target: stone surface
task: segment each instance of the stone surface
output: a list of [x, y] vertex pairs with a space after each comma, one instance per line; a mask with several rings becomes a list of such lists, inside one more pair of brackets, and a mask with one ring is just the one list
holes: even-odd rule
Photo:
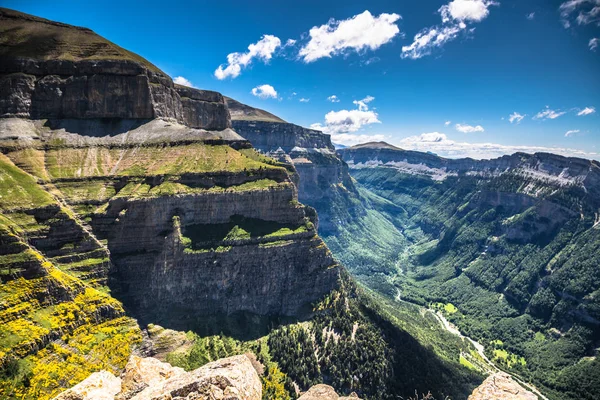
[[92, 374], [87, 378], [72, 388], [58, 395], [54, 400], [114, 400], [115, 396], [121, 391], [121, 379], [106, 371], [100, 371]]
[[149, 387], [159, 385], [169, 379], [178, 377], [186, 373], [182, 368], [174, 367], [167, 363], [162, 362], [157, 359], [151, 357], [141, 358], [136, 356], [132, 356], [125, 368], [125, 370], [121, 377], [121, 390], [118, 399], [129, 399]]
[[319, 216], [319, 233], [326, 235], [336, 231], [337, 225], [349, 222], [365, 212], [362, 202], [349, 174], [347, 165], [335, 152], [330, 136], [318, 131], [287, 123], [265, 111], [242, 104], [232, 99], [226, 98], [232, 113], [232, 126], [242, 136], [251, 142], [254, 147], [283, 162], [290, 162], [299, 174], [298, 195], [300, 201], [316, 209]]
[[539, 398], [536, 395], [526, 390], [516, 382], [506, 373], [495, 373], [484, 380], [482, 384], [473, 391], [467, 400], [535, 400]]
[[177, 92], [180, 96], [183, 108], [183, 116], [184, 122], [188, 127], [210, 130], [223, 130], [231, 127], [231, 118], [227, 107], [223, 97], [220, 93], [212, 91], [202, 90], [176, 85]]
[[359, 400], [358, 396], [354, 393], [347, 397], [340, 397], [331, 386], [323, 384], [319, 384], [312, 387], [306, 392], [299, 397], [298, 400], [342, 400], [346, 399], [351, 400]]
[[146, 120], [160, 118], [178, 122], [191, 128], [220, 131], [231, 128], [229, 112], [223, 98], [219, 93], [175, 86], [170, 77], [143, 58], [117, 46], [88, 29], [50, 21], [15, 11], [0, 8], [0, 33], [3, 37], [0, 68], [0, 117], [15, 117], [35, 119], [139, 119]]
[[330, 136], [316, 130], [304, 128], [297, 125], [283, 122], [279, 122], [246, 120], [232, 120], [233, 129], [252, 143], [254, 147], [264, 151], [273, 151], [280, 147], [286, 152], [289, 152], [296, 147], [303, 148], [327, 149], [333, 152], [334, 148], [331, 142]]
[[240, 355], [219, 360], [208, 364], [192, 372], [174, 375], [166, 380], [162, 379], [130, 398], [134, 400], [154, 400], [174, 398], [189, 399], [203, 399], [260, 400], [262, 396], [262, 384], [260, 378], [246, 355]]
[[262, 400], [262, 383], [248, 356], [240, 355], [215, 361], [193, 371], [189, 372], [152, 358], [142, 358], [133, 356], [129, 361], [120, 379], [107, 371], [94, 373], [74, 387], [60, 394], [53, 400], [164, 400], [168, 399], [189, 400], [215, 400], [219, 399], [240, 400]]

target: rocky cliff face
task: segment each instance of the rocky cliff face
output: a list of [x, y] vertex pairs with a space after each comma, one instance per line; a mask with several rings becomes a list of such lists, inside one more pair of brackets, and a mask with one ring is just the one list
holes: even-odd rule
[[280, 159], [292, 164], [299, 175], [298, 189], [300, 201], [315, 208], [319, 216], [319, 230], [323, 235], [334, 231], [340, 222], [350, 220], [356, 215], [364, 213], [360, 199], [348, 172], [347, 166], [336, 154], [329, 135], [286, 122], [263, 110], [256, 109], [227, 98], [227, 102], [232, 111], [233, 120], [232, 125], [236, 131], [258, 149], [277, 158], [283, 156], [277, 152], [282, 151], [286, 156]]
[[[65, 386], [71, 386], [100, 366], [117, 374], [141, 337], [138, 325], [124, 313], [144, 324], [158, 321], [167, 328], [194, 329], [203, 332], [248, 332], [268, 319], [305, 317], [312, 313], [311, 304], [337, 287], [339, 267], [316, 232], [317, 222], [315, 211], [299, 203], [291, 167], [257, 153], [246, 140], [231, 129], [230, 113], [221, 94], [174, 85], [170, 78], [144, 59], [116, 46], [87, 29], [58, 23], [0, 8], [0, 204], [0, 307], [3, 325], [0, 329], [0, 366], [19, 365], [8, 378], [0, 380], [1, 397], [49, 397]], [[23, 375], [34, 369], [35, 377], [25, 386]], [[60, 353], [65, 359], [52, 361]]]

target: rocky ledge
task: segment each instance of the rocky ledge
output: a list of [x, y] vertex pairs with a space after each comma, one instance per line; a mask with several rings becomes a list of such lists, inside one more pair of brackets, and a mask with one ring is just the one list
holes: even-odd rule
[[538, 396], [526, 390], [511, 378], [511, 376], [505, 373], [496, 373], [489, 376], [480, 386], [475, 389], [468, 399], [469, 400], [534, 400], [538, 399]]
[[262, 386], [260, 377], [247, 356], [239, 355], [212, 362], [194, 371], [188, 372], [153, 358], [141, 358], [133, 355], [120, 378], [107, 371], [96, 372], [77, 385], [57, 396], [55, 400], [190, 400], [208, 399], [213, 400], [223, 399], [234, 400], [260, 400], [262, 396]]

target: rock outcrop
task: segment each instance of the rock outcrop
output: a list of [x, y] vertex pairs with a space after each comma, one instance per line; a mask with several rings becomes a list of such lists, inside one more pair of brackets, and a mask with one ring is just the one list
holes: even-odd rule
[[[300, 201], [316, 209], [319, 216], [319, 232], [326, 234], [335, 231], [338, 224], [351, 220], [357, 215], [364, 213], [363, 207], [357, 191], [348, 172], [348, 166], [337, 155], [329, 136], [319, 131], [288, 123], [265, 111], [248, 106], [229, 98], [225, 98], [232, 112], [232, 127], [242, 136], [251, 142], [254, 147], [269, 155], [291, 163], [299, 174], [298, 190]], [[279, 152], [283, 152], [288, 158], [282, 158]]]
[[319, 384], [312, 387], [306, 392], [299, 397], [298, 400], [359, 400], [358, 396], [354, 393], [347, 397], [340, 397], [331, 386], [323, 384]]
[[495, 373], [486, 378], [482, 384], [473, 391], [467, 400], [535, 400], [539, 397], [527, 390], [526, 390], [511, 378], [511, 376], [505, 373]]
[[262, 396], [262, 387], [261, 380], [248, 357], [244, 355], [240, 355], [219, 360], [208, 364], [196, 370], [189, 372], [151, 358], [132, 357], [128, 363], [120, 379], [107, 371], [96, 372], [74, 387], [57, 396], [54, 400], [161, 400], [165, 399], [198, 400], [226, 399], [237, 400], [260, 400]]
[[15, 117], [35, 119], [123, 119], [146, 120], [161, 118], [178, 122], [193, 128], [212, 130], [223, 130], [231, 127], [228, 111], [223, 98], [219, 93], [178, 86], [167, 75], [143, 58], [117, 46], [88, 29], [55, 22], [6, 9], [0, 9], [0, 34], [3, 38], [0, 50], [0, 117]]

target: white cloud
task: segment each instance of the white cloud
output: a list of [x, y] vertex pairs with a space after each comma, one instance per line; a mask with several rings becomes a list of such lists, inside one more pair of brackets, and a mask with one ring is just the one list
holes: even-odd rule
[[565, 148], [556, 148], [537, 146], [512, 146], [489, 143], [474, 143], [458, 142], [450, 139], [443, 133], [434, 132], [410, 137], [401, 140], [397, 146], [407, 149], [426, 152], [430, 151], [444, 157], [453, 158], [463, 158], [468, 157], [476, 159], [487, 159], [496, 158], [501, 156], [518, 152], [532, 153], [539, 152], [548, 152], [567, 156], [600, 159], [600, 154], [593, 152], [586, 152], [581, 150]]
[[564, 112], [556, 110], [551, 110], [547, 105], [545, 110], [541, 111], [534, 116], [533, 119], [540, 119], [544, 120], [549, 119], [555, 119], [567, 113], [565, 112]]
[[339, 98], [335, 95], [332, 95], [328, 97], [327, 100], [333, 103], [335, 103], [340, 102]]
[[473, 33], [475, 28], [467, 29], [467, 23], [482, 22], [489, 14], [489, 7], [499, 5], [499, 3], [489, 0], [454, 0], [443, 6], [438, 10], [442, 19], [442, 24], [423, 29], [415, 35], [412, 44], [402, 47], [402, 58], [418, 59], [431, 54], [434, 49], [440, 48], [446, 43], [455, 39], [463, 32]]
[[244, 53], [230, 53], [227, 57], [227, 64], [224, 68], [224, 64], [220, 65], [215, 71], [215, 77], [220, 80], [226, 79], [227, 77], [235, 78], [240, 75], [242, 68], [244, 68], [251, 64], [252, 60], [256, 58], [261, 60], [266, 63], [271, 59], [276, 49], [281, 46], [281, 41], [278, 37], [271, 35], [265, 35], [256, 43], [248, 45], [248, 51]]
[[355, 132], [364, 126], [376, 123], [381, 123], [376, 112], [369, 110], [368, 103], [375, 99], [371, 96], [368, 96], [364, 99], [353, 102], [358, 106], [358, 109], [352, 110], [331, 111], [325, 115], [325, 125], [318, 123], [312, 124], [311, 128], [323, 131], [325, 133], [335, 135], [344, 133]]
[[444, 124], [445, 126], [449, 126], [451, 123], [450, 119], [448, 122], [447, 120]]
[[571, 19], [573, 14], [577, 14], [576, 21], [578, 25], [587, 25], [591, 23], [600, 23], [600, 0], [569, 0], [562, 3], [559, 8], [564, 28], [569, 28], [571, 25]]
[[301, 102], [307, 103], [311, 100], [307, 98], [306, 98], [302, 98], [298, 100]]
[[190, 87], [195, 88], [195, 86], [189, 80], [182, 76], [178, 76], [174, 78], [173, 77], [173, 82], [176, 84]]
[[327, 24], [313, 27], [309, 32], [310, 40], [305, 46], [300, 49], [299, 55], [305, 63], [309, 63], [324, 57], [330, 57], [352, 50], [359, 52], [374, 50], [391, 41], [400, 31], [395, 23], [402, 17], [397, 14], [382, 13], [375, 18], [368, 10], [364, 12], [346, 20], [338, 21], [330, 19]]
[[483, 132], [485, 131], [483, 127], [481, 125], [473, 126], [465, 124], [455, 124], [455, 129], [460, 132], [465, 133]]
[[512, 123], [516, 122], [518, 125], [526, 116], [527, 115], [523, 115], [517, 112], [513, 112], [513, 113], [509, 115], [509, 122]]
[[356, 134], [342, 133], [340, 134], [332, 134], [331, 137], [333, 143], [346, 145], [350, 146], [362, 143], [381, 141], [383, 141], [387, 138], [381, 134], [370, 135], [364, 134]]
[[526, 18], [529, 20], [533, 20], [535, 17], [535, 12], [532, 12], [528, 14], [527, 13]]
[[267, 84], [263, 84], [252, 89], [251, 93], [255, 96], [260, 98], [262, 99], [273, 98], [277, 98], [278, 95], [276, 90], [275, 90], [273, 86]]
[[369, 108], [367, 104], [375, 99], [374, 97], [367, 95], [364, 99], [360, 100], [357, 100], [353, 101], [353, 104], [357, 105], [359, 110], [362, 111], [367, 111]]
[[595, 107], [587, 107], [577, 113], [578, 116], [584, 116], [592, 114], [596, 112]]
[[288, 39], [285, 44], [284, 47], [291, 47], [295, 45], [297, 41], [293, 39]]
[[565, 133], [565, 137], [569, 137], [574, 135], [580, 132], [580, 130], [570, 130]]
[[480, 0], [454, 0], [438, 9], [442, 16], [442, 21], [445, 23], [453, 20], [458, 21], [470, 21], [479, 22], [486, 18], [489, 14], [488, 6], [500, 4], [494, 1]]
[[594, 38], [590, 40], [588, 45], [591, 51], [595, 51], [598, 47], [600, 44], [600, 38]]

